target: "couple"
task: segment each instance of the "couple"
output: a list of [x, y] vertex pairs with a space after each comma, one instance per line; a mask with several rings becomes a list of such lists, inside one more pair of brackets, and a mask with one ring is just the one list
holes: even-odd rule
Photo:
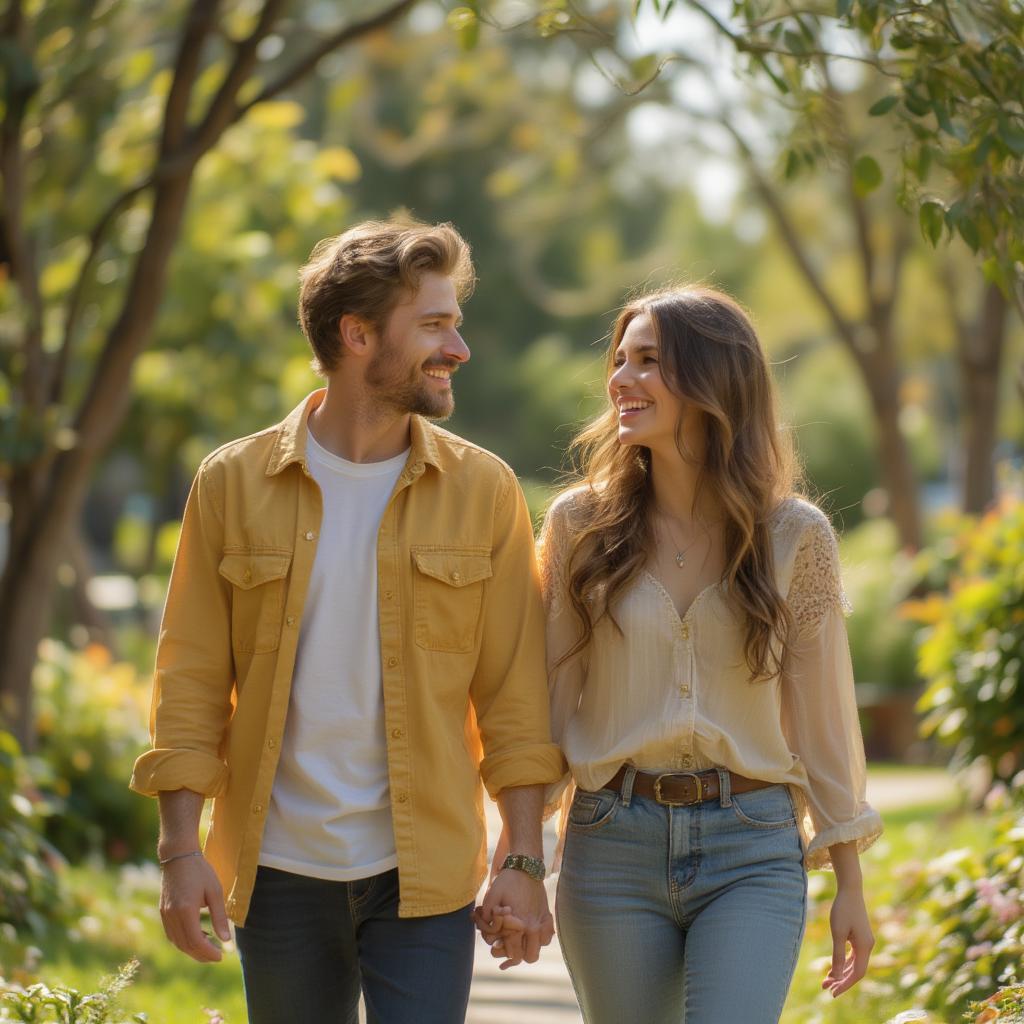
[[[476, 925], [506, 966], [535, 959], [554, 931], [543, 882], [542, 814], [563, 808], [557, 911], [561, 945], [588, 1024], [769, 1024], [780, 1016], [804, 928], [806, 868], [833, 864], [839, 884], [831, 915], [835, 957], [823, 984], [837, 996], [863, 976], [872, 942], [857, 855], [880, 831], [879, 816], [864, 803], [865, 770], [844, 627], [835, 538], [824, 515], [794, 494], [788, 437], [777, 427], [766, 359], [747, 318], [728, 297], [703, 289], [666, 291], [629, 303], [616, 320], [608, 359], [608, 410], [581, 434], [582, 481], [554, 501], [542, 531], [537, 574], [530, 516], [513, 472], [498, 458], [432, 424], [453, 412], [452, 375], [468, 358], [459, 305], [474, 281], [468, 246], [450, 225], [369, 222], [319, 244], [301, 273], [300, 321], [326, 384], [279, 425], [224, 446], [202, 462], [188, 499], [159, 639], [153, 701], [153, 748], [138, 759], [131, 786], [160, 800], [163, 925], [171, 942], [200, 962], [221, 957], [199, 920], [205, 906], [221, 941], [233, 920], [252, 1024], [350, 1024], [362, 991], [370, 1024], [456, 1024], [466, 1017]], [[500, 807], [504, 827], [491, 883], [479, 908], [473, 902], [487, 871], [480, 779]], [[198, 839], [205, 799], [214, 806], [204, 849]]]

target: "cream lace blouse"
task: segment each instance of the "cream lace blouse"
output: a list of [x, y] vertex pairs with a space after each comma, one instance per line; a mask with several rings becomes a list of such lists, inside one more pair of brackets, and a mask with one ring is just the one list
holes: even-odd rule
[[[643, 572], [630, 586], [615, 608], [622, 635], [606, 617], [597, 624], [587, 649], [556, 667], [559, 657], [573, 646], [581, 630], [567, 597], [566, 558], [576, 492], [562, 494], [549, 511], [538, 546], [547, 613], [547, 646], [553, 737], [565, 753], [574, 783], [583, 789], [600, 789], [624, 762], [644, 771], [689, 771], [721, 766], [751, 778], [787, 784], [794, 798], [807, 867], [830, 867], [829, 846], [853, 840], [864, 850], [882, 833], [881, 817], [865, 802], [865, 759], [855, 700], [852, 669], [843, 616], [849, 610], [840, 580], [837, 542], [827, 518], [815, 506], [795, 497], [780, 503], [770, 523], [778, 585], [793, 614], [795, 629], [783, 674], [768, 681], [750, 683], [744, 657], [743, 618], [730, 608], [723, 583], [702, 590], [681, 620], [667, 591], [651, 573]], [[570, 796], [567, 777], [547, 792], [549, 810]]]

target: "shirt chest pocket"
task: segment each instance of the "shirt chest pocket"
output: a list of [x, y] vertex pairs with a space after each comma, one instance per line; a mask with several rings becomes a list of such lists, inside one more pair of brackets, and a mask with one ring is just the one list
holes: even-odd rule
[[219, 566], [219, 574], [232, 584], [231, 617], [232, 647], [235, 651], [249, 653], [266, 653], [276, 650], [280, 642], [287, 578], [292, 556], [289, 552], [239, 551], [224, 554]]
[[415, 568], [413, 583], [415, 639], [418, 646], [431, 651], [464, 653], [472, 651], [482, 606], [485, 581], [492, 576], [491, 557], [488, 551], [457, 548], [414, 548], [411, 552]]

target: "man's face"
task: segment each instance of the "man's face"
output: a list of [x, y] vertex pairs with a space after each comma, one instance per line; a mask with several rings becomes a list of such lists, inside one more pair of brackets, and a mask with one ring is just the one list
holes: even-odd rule
[[420, 279], [418, 292], [404, 298], [392, 311], [378, 341], [378, 347], [366, 371], [366, 380], [380, 402], [401, 413], [414, 413], [436, 419], [447, 419], [455, 409], [450, 376], [470, 357], [470, 352], [458, 331], [463, 319], [451, 278], [437, 273], [424, 273]]

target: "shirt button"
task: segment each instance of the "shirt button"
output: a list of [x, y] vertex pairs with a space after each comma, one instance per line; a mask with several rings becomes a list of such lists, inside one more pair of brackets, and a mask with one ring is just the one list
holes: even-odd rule
[[397, 803], [402, 804], [406, 803], [408, 801], [408, 797], [406, 793], [403, 792], [396, 794], [395, 799]]
[[682, 623], [681, 625], [680, 632], [683, 639], [685, 640], [689, 639], [690, 635], [690, 629], [688, 623]]
[[404, 734], [402, 729], [396, 728], [391, 731], [392, 738], [398, 739], [402, 738]]
[[450, 573], [450, 578], [453, 583], [457, 583], [461, 581], [461, 575], [458, 571], [454, 571]]
[[253, 813], [258, 815], [263, 812], [263, 806], [258, 803], [253, 805], [252, 809]]
[[693, 767], [694, 763], [694, 757], [687, 755], [682, 757], [680, 763], [683, 768], [689, 768]]
[[268, 749], [272, 750], [276, 748], [277, 742], [275, 738], [270, 738], [267, 742]]
[[384, 596], [386, 600], [391, 600], [393, 597], [393, 592], [389, 590], [384, 592]]
[[252, 572], [250, 569], [246, 569], [243, 574], [243, 580], [246, 582], [250, 582], [252, 578]]
[[683, 684], [679, 686], [679, 691], [682, 696], [688, 696], [690, 692], [690, 686], [687, 684]]
[[304, 539], [308, 541], [312, 541], [315, 536], [314, 531], [309, 530], [304, 533]]
[[389, 656], [387, 659], [387, 663], [388, 667], [393, 667], [397, 666], [398, 662], [398, 658], [395, 656]]
[[289, 626], [294, 626], [297, 618], [293, 615], [289, 615], [286, 619], [286, 624]]

